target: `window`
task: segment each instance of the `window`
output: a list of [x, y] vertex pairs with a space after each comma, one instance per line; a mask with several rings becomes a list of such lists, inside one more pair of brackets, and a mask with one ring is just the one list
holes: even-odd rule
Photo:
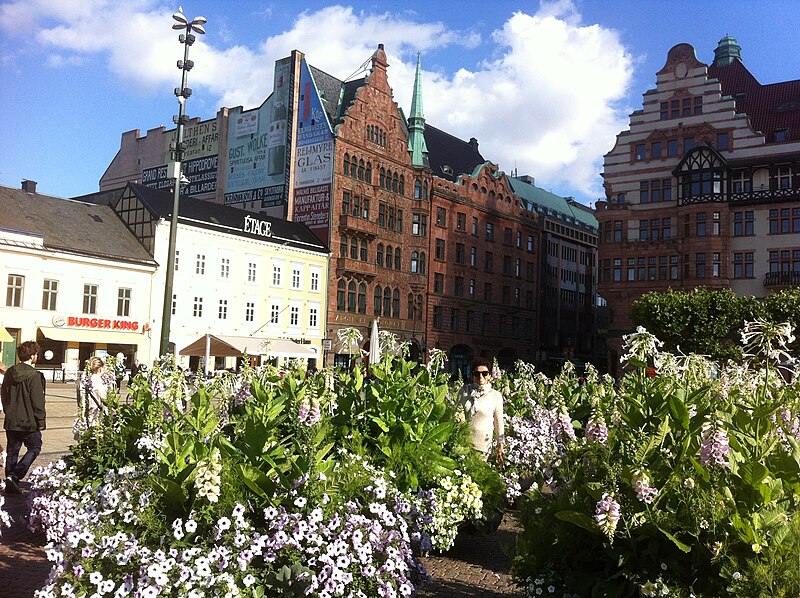
[[395, 207], [389, 207], [387, 212], [388, 216], [387, 221], [387, 228], [390, 230], [394, 230], [395, 226]]
[[196, 274], [200, 275], [204, 275], [205, 271], [205, 254], [196, 254]]
[[769, 272], [800, 272], [800, 249], [782, 249], [780, 250], [773, 250], [769, 251]]
[[466, 331], [470, 332], [474, 331], [474, 317], [475, 315], [473, 311], [469, 310], [466, 313]]
[[731, 176], [731, 188], [734, 193], [749, 193], [752, 188], [750, 173], [745, 170], [739, 170], [733, 172]]
[[222, 278], [229, 278], [230, 274], [230, 258], [221, 257], [220, 276]]
[[672, 157], [678, 156], [678, 144], [677, 140], [672, 139], [667, 141], [667, 156]]
[[475, 289], [476, 283], [475, 279], [470, 279], [469, 284], [468, 290], [468, 294], [470, 299], [474, 299], [475, 297]]
[[435, 241], [435, 260], [439, 261], [443, 261], [445, 258], [445, 240], [438, 238]]
[[348, 249], [348, 237], [345, 235], [341, 235], [340, 242], [340, 257], [345, 258], [347, 257]]
[[695, 228], [696, 236], [706, 236], [707, 232], [706, 225], [706, 213], [696, 213], [696, 224]]
[[450, 325], [452, 331], [458, 331], [460, 327], [460, 311], [457, 309], [451, 309], [451, 327]]
[[173, 293], [172, 297], [171, 306], [171, 315], [176, 315], [177, 305], [177, 295]]
[[493, 253], [488, 251], [486, 252], [485, 253], [485, 264], [484, 264], [486, 273], [487, 272], [492, 272], [493, 270]]
[[246, 302], [245, 319], [246, 322], [255, 322], [255, 302]]
[[459, 297], [463, 297], [464, 293], [464, 278], [461, 276], [454, 276], [454, 283], [453, 292], [454, 296]]
[[84, 284], [83, 297], [83, 314], [97, 314], [97, 304], [98, 286], [94, 284]]
[[337, 284], [337, 310], [341, 311], [345, 311], [345, 291], [346, 285], [344, 280], [339, 280]]
[[379, 316], [381, 315], [382, 299], [382, 288], [377, 284], [374, 290], [374, 295], [373, 299], [374, 305], [373, 304], [374, 315]]
[[734, 212], [734, 217], [733, 236], [754, 236], [754, 211], [740, 211], [738, 212]]
[[695, 273], [697, 278], [706, 278], [706, 253], [696, 253], [695, 258]]
[[299, 325], [299, 306], [290, 306], [290, 320], [289, 325], [295, 327]]
[[754, 278], [754, 252], [735, 252], [733, 261], [734, 269], [733, 278]]
[[281, 282], [282, 270], [281, 266], [273, 263], [273, 273], [272, 282], [273, 286], [281, 286]]
[[129, 288], [119, 288], [118, 292], [117, 315], [120, 317], [130, 317], [131, 296], [132, 290]]
[[366, 284], [362, 282], [358, 286], [358, 294], [357, 301], [358, 299], [357, 312], [360, 314], [366, 314]]
[[[360, 243], [360, 250], [359, 257], [361, 261], [366, 262], [368, 259], [368, 244], [366, 240], [362, 239]], [[299, 288], [299, 284], [294, 288]], [[298, 273], [298, 279], [299, 277], [299, 271]]]
[[394, 256], [395, 264], [395, 270], [401, 270], [401, 248], [396, 246], [395, 251], [395, 258]]
[[439, 294], [443, 293], [444, 281], [444, 277], [442, 273], [434, 273], [434, 292]]
[[622, 263], [621, 258], [613, 258], [613, 280], [616, 282], [620, 282], [622, 279]]
[[256, 282], [256, 272], [257, 266], [255, 262], [248, 262], [248, 269], [247, 282]]
[[319, 291], [320, 272], [315, 271], [310, 272], [310, 290], [315, 292]]
[[446, 212], [445, 208], [441, 207], [436, 207], [436, 224], [442, 227], [446, 227]]
[[491, 223], [486, 222], [486, 238], [489, 242], [494, 240], [494, 225]]
[[791, 182], [792, 174], [791, 167], [787, 165], [784, 165], [775, 167], [775, 168], [772, 180], [773, 189], [779, 189], [784, 190], [793, 188]]
[[712, 277], [719, 278], [721, 275], [721, 270], [720, 253], [714, 252], [712, 255]]
[[379, 205], [378, 224], [381, 228], [385, 228], [386, 224], [386, 212], [387, 206], [382, 203]]
[[511, 246], [513, 243], [513, 232], [511, 228], [505, 227], [504, 228], [504, 239], [503, 241], [504, 245]]
[[789, 132], [788, 128], [780, 128], [775, 131], [775, 142], [785, 142], [789, 140]]
[[412, 216], [412, 235], [417, 236], [427, 236], [427, 215], [423, 214], [415, 213]]
[[532, 253], [534, 250], [534, 239], [532, 235], [528, 235], [527, 238], [527, 244], [526, 249], [527, 247], [527, 252]]
[[413, 198], [416, 199], [421, 199], [422, 195], [422, 185], [420, 180], [419, 179], [415, 179], [414, 186], [414, 193]]
[[526, 262], [526, 280], [531, 281], [535, 280], [534, 279], [535, 266], [533, 262]]
[[456, 229], [459, 231], [466, 231], [466, 214], [464, 213], [459, 212], [458, 214], [457, 212], [457, 224]]
[[278, 304], [272, 304], [270, 310], [270, 324], [279, 324], [280, 307]]
[[369, 198], [363, 198], [361, 215], [362, 219], [368, 220], [369, 218], [369, 212], [370, 202]]
[[350, 281], [347, 286], [347, 312], [356, 312], [356, 306], [357, 298], [356, 289], [357, 291], [356, 285], [354, 281]]
[[651, 145], [651, 158], [658, 158], [662, 157], [662, 142], [652, 142]]
[[721, 234], [721, 230], [720, 213], [718, 212], [712, 212], [712, 236], [718, 236]]
[[455, 263], [461, 265], [465, 264], [465, 248], [464, 244], [460, 243], [456, 243], [455, 248]]
[[723, 133], [717, 133], [717, 149], [721, 151], [729, 150], [729, 136], [727, 132]]
[[350, 243], [350, 259], [357, 260], [359, 255], [358, 246], [358, 240], [354, 237], [352, 237]]
[[301, 285], [301, 273], [300, 269], [293, 268], [292, 273], [292, 281], [291, 285], [292, 289], [300, 289]]
[[492, 300], [492, 284], [490, 283], [484, 283], [484, 301], [489, 302], [493, 301]]
[[403, 232], [403, 210], [398, 208], [397, 213], [397, 225], [396, 232], [401, 233]]
[[639, 161], [645, 159], [646, 155], [645, 144], [635, 144], [635, 160]]
[[640, 184], [640, 203], [650, 203], [649, 190], [649, 181], [641, 181]]
[[179, 264], [179, 254], [180, 254], [179, 250], [176, 250], [175, 252], [174, 269], [176, 272], [179, 268], [178, 269]]
[[393, 264], [393, 250], [392, 246], [388, 245], [386, 247], [385, 262], [385, 266], [387, 269], [391, 269]]
[[473, 246], [472, 245], [470, 252], [470, 266], [473, 268], [477, 268], [477, 247]]
[[318, 324], [318, 307], [309, 307], [309, 319], [308, 326], [311, 330], [317, 328]]
[[392, 297], [392, 317], [396, 318], [400, 318], [400, 294], [399, 289], [394, 289]]
[[203, 298], [195, 296], [193, 303], [193, 316], [198, 318], [202, 317], [203, 313]]
[[413, 273], [419, 273], [419, 255], [417, 251], [412, 251], [410, 259], [410, 271]]
[[769, 210], [769, 226], [770, 234], [783, 234], [796, 233], [800, 232], [800, 207], [789, 208], [773, 209]]
[[44, 279], [43, 285], [42, 310], [56, 311], [57, 307], [58, 281], [56, 280]]
[[472, 219], [472, 230], [471, 234], [474, 236], [478, 236], [478, 218], [473, 216]]
[[384, 260], [384, 245], [380, 242], [377, 247], [376, 260], [376, 262], [378, 266], [383, 266]]
[[505, 306], [506, 305], [510, 304], [510, 287], [506, 285], [502, 287], [502, 302]]
[[514, 274], [517, 278], [521, 278], [521, 259], [516, 257], [515, 262], [515, 274]]
[[512, 258], [508, 255], [503, 255], [503, 275], [512, 275]]
[[686, 137], [688, 138], [684, 138], [684, 153], [685, 153], [694, 148], [696, 144], [694, 138], [690, 137]]
[[435, 330], [442, 330], [442, 306], [433, 306], [433, 317], [432, 328]]
[[222, 320], [227, 319], [228, 303], [227, 299], [220, 299], [218, 307], [218, 319]]

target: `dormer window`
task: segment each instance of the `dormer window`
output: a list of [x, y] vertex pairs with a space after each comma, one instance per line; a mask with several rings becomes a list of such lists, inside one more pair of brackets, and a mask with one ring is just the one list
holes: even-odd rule
[[449, 165], [442, 165], [441, 169], [443, 173], [449, 175], [453, 176], [453, 170], [451, 166]]
[[779, 128], [781, 129], [776, 129], [775, 134], [775, 142], [785, 142], [789, 140], [789, 128]]

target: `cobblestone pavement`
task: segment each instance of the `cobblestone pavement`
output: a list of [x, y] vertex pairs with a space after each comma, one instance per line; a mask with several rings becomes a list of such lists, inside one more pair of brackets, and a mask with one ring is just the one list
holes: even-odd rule
[[[507, 511], [498, 530], [491, 534], [459, 533], [454, 547], [444, 555], [432, 556], [422, 559], [433, 581], [420, 590], [419, 598], [508, 598], [524, 595], [510, 577], [510, 558], [518, 528], [512, 513]], [[32, 598], [36, 590], [42, 588], [46, 582], [50, 569], [44, 550], [45, 539], [42, 533], [33, 534], [28, 530], [26, 520], [28, 512], [26, 496], [9, 494], [6, 498], [5, 510], [13, 517], [12, 527], [0, 530], [0, 595], [4, 598]], [[56, 460], [66, 453], [72, 441], [72, 424], [77, 411], [74, 383], [49, 383], [47, 387], [47, 429], [43, 434], [43, 451], [34, 463], [34, 468]], [[4, 445], [6, 436], [2, 432], [0, 442]]]

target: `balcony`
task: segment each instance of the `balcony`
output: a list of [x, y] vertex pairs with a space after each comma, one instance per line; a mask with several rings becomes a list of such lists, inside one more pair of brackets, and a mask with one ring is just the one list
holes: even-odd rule
[[348, 214], [341, 214], [339, 223], [341, 228], [347, 229], [350, 231], [357, 232], [367, 236], [374, 237], [378, 236], [379, 228], [377, 223]]
[[377, 268], [376, 264], [362, 261], [346, 257], [338, 257], [336, 260], [336, 275], [348, 274], [369, 279], [374, 278], [377, 274]]
[[800, 271], [786, 271], [782, 272], [771, 272], [766, 274], [764, 279], [763, 286], [768, 288], [783, 287], [796, 287], [800, 286]]

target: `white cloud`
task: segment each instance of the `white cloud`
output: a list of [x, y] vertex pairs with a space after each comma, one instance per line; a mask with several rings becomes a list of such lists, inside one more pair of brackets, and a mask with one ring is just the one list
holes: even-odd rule
[[[191, 87], [216, 96], [222, 106], [258, 106], [271, 91], [273, 62], [295, 49], [303, 51], [312, 65], [340, 78], [349, 77], [383, 42], [390, 60], [389, 79], [400, 107], [409, 110], [417, 50], [422, 52], [422, 64], [443, 64], [440, 55], [478, 47], [487, 59], [478, 65], [462, 65], [457, 71], [424, 71], [423, 80], [425, 117], [430, 124], [464, 139], [478, 138], [482, 154], [509, 172], [516, 166], [521, 174], [533, 174], [540, 186], [571, 189], [591, 197], [601, 195], [602, 155], [612, 147], [616, 133], [627, 127], [627, 119], [616, 104], [623, 100], [632, 76], [633, 58], [622, 45], [617, 32], [595, 25], [585, 25], [571, 0], [544, 1], [536, 14], [515, 13], [486, 41], [475, 31], [454, 31], [441, 22], [428, 22], [415, 13], [371, 13], [337, 5], [301, 13], [286, 29], [264, 37], [258, 46], [214, 46], [234, 37], [223, 22], [224, 35], [199, 36], [190, 53], [197, 66], [188, 74]], [[17, 0], [0, 5], [0, 30], [6, 35], [35, 30], [36, 42], [48, 49], [50, 67], [64, 69], [85, 59], [105, 58], [109, 70], [144, 93], [179, 83], [175, 61], [183, 56], [167, 9], [156, 0], [138, 0], [122, 3], [109, 0]]]

